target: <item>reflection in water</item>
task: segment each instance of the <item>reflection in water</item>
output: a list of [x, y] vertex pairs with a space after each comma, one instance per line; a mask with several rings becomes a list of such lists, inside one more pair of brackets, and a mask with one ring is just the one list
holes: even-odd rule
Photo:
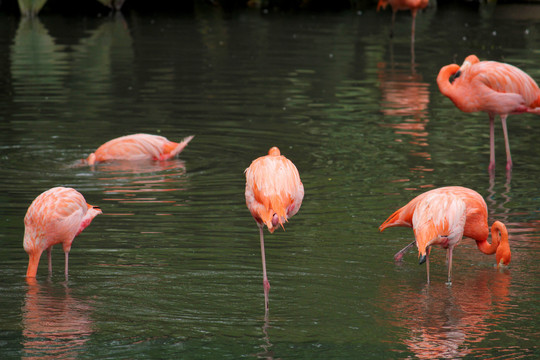
[[[396, 123], [390, 123], [391, 119], [386, 120], [384, 126], [392, 128], [397, 136], [395, 141], [401, 142], [401, 134], [410, 137], [409, 143], [416, 147], [409, 153], [416, 157], [420, 157], [426, 160], [431, 160], [431, 155], [426, 149], [428, 146], [428, 134], [426, 127], [429, 121], [428, 115], [429, 97], [429, 84], [422, 81], [422, 76], [414, 71], [414, 67], [408, 70], [408, 66], [402, 68], [397, 64], [389, 64], [381, 62], [378, 65], [377, 73], [382, 97], [380, 106], [383, 114], [389, 117], [399, 117], [403, 118], [402, 122]], [[434, 171], [432, 168], [427, 168], [422, 165], [417, 165], [410, 170], [416, 172]]]
[[23, 358], [39, 358], [48, 359], [55, 358], [70, 359], [75, 358], [84, 353], [85, 344], [93, 333], [91, 316], [92, 308], [89, 302], [72, 297], [69, 288], [65, 285], [61, 287], [53, 287], [51, 283], [39, 284], [35, 278], [27, 278], [28, 288], [22, 310], [23, 344]]
[[47, 30], [38, 18], [23, 17], [19, 22], [18, 28], [11, 49], [11, 71], [16, 95], [15, 100], [31, 102], [42, 101], [53, 95], [56, 100], [63, 100], [66, 93], [62, 89], [63, 70], [68, 55], [61, 46], [57, 45]]
[[434, 283], [424, 287], [420, 293], [406, 285], [402, 285], [395, 291], [384, 290], [387, 294], [392, 294], [392, 306], [387, 307], [394, 313], [397, 326], [407, 329], [407, 338], [403, 340], [408, 349], [421, 359], [456, 359], [469, 355], [474, 347], [468, 344], [480, 342], [486, 338], [488, 334], [494, 332], [498, 321], [510, 315], [504, 312], [509, 309], [509, 287], [511, 280], [510, 274], [489, 269], [483, 269], [475, 277], [466, 279], [462, 282], [456, 282], [449, 286]]
[[257, 358], [271, 360], [273, 360], [275, 355], [273, 350], [271, 350], [271, 349], [273, 345], [270, 341], [270, 338], [268, 333], [268, 329], [271, 327], [269, 323], [269, 312], [267, 311], [265, 312], [264, 323], [262, 329], [264, 335], [262, 339], [264, 343], [260, 346], [263, 350], [263, 351], [256, 354]]
[[173, 159], [162, 161], [147, 160], [139, 161], [115, 161], [105, 163], [90, 167], [95, 171], [99, 171], [101, 176], [98, 179], [104, 188], [104, 193], [107, 197], [102, 200], [123, 203], [170, 203], [174, 206], [178, 206], [176, 199], [160, 199], [154, 194], [163, 192], [180, 191], [185, 190], [187, 178], [186, 173], [185, 162], [178, 159]]
[[[129, 65], [133, 63], [133, 53], [131, 35], [122, 14], [118, 13], [105, 19], [95, 30], [88, 31], [89, 37], [80, 39], [79, 44], [69, 45], [61, 45], [62, 41], [53, 37], [38, 18], [21, 18], [11, 49], [11, 71], [15, 92], [15, 102], [32, 104], [29, 106], [21, 106], [22, 111], [32, 116], [36, 115], [35, 106], [54, 106], [50, 111], [55, 111], [54, 105], [59, 103], [76, 105], [74, 111], [88, 119], [105, 107], [116, 101], [110, 96], [103, 95], [113, 93], [111, 78], [120, 77], [129, 71]], [[88, 101], [89, 96], [93, 96], [94, 101]], [[118, 90], [125, 94], [125, 87]]]

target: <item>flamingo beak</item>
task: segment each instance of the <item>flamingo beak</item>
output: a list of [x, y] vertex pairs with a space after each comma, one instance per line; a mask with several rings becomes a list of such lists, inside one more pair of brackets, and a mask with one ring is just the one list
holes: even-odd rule
[[461, 70], [458, 70], [456, 73], [450, 76], [449, 82], [452, 84], [455, 80], [457, 78], [461, 75]]
[[423, 254], [425, 255], [421, 255], [419, 259], [419, 265], [420, 265], [426, 262], [427, 258], [427, 254]]

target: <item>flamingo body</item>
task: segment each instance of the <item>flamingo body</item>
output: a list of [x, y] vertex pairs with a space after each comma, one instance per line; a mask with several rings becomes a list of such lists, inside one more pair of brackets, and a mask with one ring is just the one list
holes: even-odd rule
[[419, 10], [426, 8], [430, 0], [379, 0], [377, 6], [377, 10], [378, 12], [381, 8], [384, 9], [389, 5], [391, 6], [393, 12], [404, 10], [409, 10], [415, 13]]
[[[451, 282], [452, 250], [464, 236], [473, 238], [476, 242], [478, 249], [485, 254], [491, 254], [496, 253], [497, 266], [510, 264], [511, 254], [506, 227], [501, 222], [497, 221], [492, 225], [492, 243], [488, 243], [489, 230], [487, 220], [487, 207], [481, 195], [475, 191], [464, 187], [452, 186], [430, 190], [416, 197], [389, 217], [379, 228], [381, 232], [390, 227], [399, 226], [412, 227], [414, 231], [416, 244], [418, 248], [421, 263], [429, 260], [429, 248], [435, 244], [447, 249], [448, 259], [448, 282]], [[428, 269], [428, 283], [429, 281], [429, 267]]]
[[53, 245], [62, 243], [65, 256], [65, 271], [66, 277], [68, 272], [68, 255], [75, 237], [81, 233], [91, 222], [95, 216], [103, 212], [97, 207], [87, 204], [82, 194], [72, 188], [60, 187], [55, 187], [44, 192], [34, 200], [28, 209], [24, 219], [25, 229], [23, 247], [29, 255], [29, 262], [26, 277], [35, 277], [42, 252], [47, 249], [49, 261], [49, 271], [52, 271], [50, 252]]
[[179, 154], [187, 145], [194, 136], [185, 137], [180, 143], [173, 142], [162, 136], [146, 134], [134, 134], [113, 139], [100, 146], [95, 152], [89, 155], [86, 161], [90, 166], [96, 163], [114, 160], [141, 160], [145, 159], [162, 160], [167, 160]]
[[506, 124], [507, 115], [527, 112], [540, 114], [540, 90], [536, 82], [527, 74], [518, 68], [509, 64], [492, 61], [481, 61], [474, 55], [470, 55], [465, 60], [461, 67], [455, 64], [448, 65], [441, 68], [437, 78], [437, 83], [442, 94], [446, 96], [461, 110], [465, 112], [475, 112], [482, 111], [488, 113], [490, 120], [490, 170], [494, 169], [495, 165], [494, 150], [494, 116], [499, 115], [502, 123], [505, 140], [507, 159], [507, 170], [511, 169], [512, 163]]
[[272, 147], [269, 151], [268, 155], [260, 157], [253, 161], [249, 167], [245, 170], [246, 180], [245, 194], [246, 204], [257, 224], [260, 232], [261, 249], [263, 268], [263, 282], [265, 294], [265, 309], [268, 310], [268, 294], [270, 287], [267, 277], [264, 248], [263, 228], [265, 224], [272, 234], [278, 227], [283, 225], [291, 217], [297, 213], [301, 205], [304, 194], [304, 188], [297, 169], [293, 163], [281, 154], [277, 147]]

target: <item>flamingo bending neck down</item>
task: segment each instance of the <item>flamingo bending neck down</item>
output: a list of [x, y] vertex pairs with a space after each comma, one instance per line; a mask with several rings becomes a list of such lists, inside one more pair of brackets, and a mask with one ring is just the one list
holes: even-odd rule
[[450, 98], [457, 108], [465, 112], [475, 112], [482, 111], [488, 113], [490, 121], [490, 159], [489, 170], [493, 171], [495, 167], [494, 120], [496, 115], [500, 116], [504, 135], [507, 161], [506, 169], [510, 171], [513, 165], [511, 155], [506, 120], [509, 114], [529, 113], [540, 114], [540, 90], [536, 82], [527, 74], [518, 68], [509, 64], [492, 61], [481, 61], [474, 55], [469, 55], [461, 66], [453, 64], [442, 67], [437, 78], [437, 83], [442, 94]]
[[412, 227], [415, 235], [415, 241], [396, 254], [395, 258], [400, 259], [404, 253], [412, 244], [416, 243], [419, 252], [420, 264], [426, 262], [428, 284], [429, 282], [429, 253], [432, 246], [437, 245], [447, 249], [448, 273], [448, 283], [451, 283], [453, 249], [461, 240], [463, 236], [470, 237], [476, 241], [477, 247], [480, 251], [488, 255], [496, 253], [497, 266], [508, 265], [511, 259], [511, 253], [508, 240], [508, 233], [504, 224], [498, 221], [494, 222], [491, 229], [492, 235], [492, 243], [488, 243], [489, 230], [487, 220], [487, 207], [482, 197], [476, 191], [463, 187], [451, 186], [431, 190], [416, 197], [407, 204], [392, 214], [379, 228], [381, 232], [390, 227], [399, 226]]
[[299, 176], [298, 170], [292, 162], [282, 155], [277, 147], [272, 147], [267, 155], [255, 159], [245, 171], [246, 179], [245, 195], [247, 207], [259, 227], [262, 263], [263, 269], [263, 283], [265, 299], [265, 311], [269, 310], [269, 303], [268, 299], [270, 286], [267, 276], [264, 245], [263, 226], [267, 226], [268, 230], [272, 233], [294, 215], [299, 211], [304, 195], [304, 188]]
[[162, 136], [146, 134], [134, 134], [113, 139], [100, 146], [94, 153], [90, 154], [87, 158], [82, 160], [83, 164], [85, 161], [89, 166], [101, 162], [116, 160], [142, 160], [146, 159], [159, 160], [168, 160], [178, 155], [188, 144], [194, 136], [189, 136], [185, 138], [179, 143], [173, 142]]
[[52, 273], [51, 252], [53, 245], [62, 243], [65, 254], [65, 276], [68, 277], [68, 257], [74, 238], [82, 232], [91, 222], [96, 215], [103, 213], [98, 207], [87, 204], [82, 194], [72, 188], [60, 187], [55, 187], [44, 192], [35, 199], [28, 209], [24, 219], [25, 229], [23, 246], [29, 257], [26, 278], [32, 278], [36, 276], [40, 258], [43, 251], [47, 249], [49, 273]]

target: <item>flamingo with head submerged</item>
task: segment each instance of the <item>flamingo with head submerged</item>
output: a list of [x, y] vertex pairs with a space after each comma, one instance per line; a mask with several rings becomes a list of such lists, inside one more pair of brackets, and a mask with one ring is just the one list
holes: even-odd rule
[[24, 219], [25, 229], [23, 245], [29, 256], [29, 261], [26, 276], [32, 278], [36, 276], [40, 258], [43, 251], [47, 249], [49, 274], [52, 272], [51, 254], [52, 246], [61, 243], [65, 254], [65, 276], [68, 277], [68, 262], [69, 254], [74, 238], [78, 235], [92, 222], [93, 218], [102, 212], [98, 207], [87, 204], [82, 194], [74, 189], [65, 187], [55, 187], [44, 192], [34, 200], [28, 209]]

